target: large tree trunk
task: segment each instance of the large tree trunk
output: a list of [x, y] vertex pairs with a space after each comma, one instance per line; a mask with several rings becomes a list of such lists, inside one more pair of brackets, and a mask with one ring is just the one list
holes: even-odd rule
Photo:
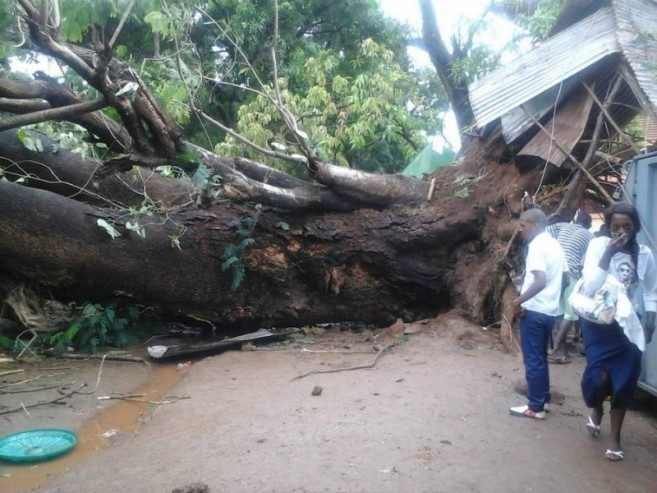
[[[141, 216], [79, 202], [80, 190], [72, 198], [10, 182], [0, 182], [0, 270], [15, 278], [40, 283], [60, 298], [103, 299], [118, 296], [170, 312], [194, 315], [225, 326], [240, 327], [299, 325], [316, 322], [353, 320], [384, 325], [400, 317], [409, 320], [432, 316], [453, 307], [461, 307], [470, 318], [485, 324], [498, 318], [505, 281], [505, 247], [512, 229], [506, 224], [518, 206], [523, 190], [536, 176], [519, 174], [513, 165], [486, 160], [482, 153], [473, 152], [464, 165], [442, 169], [434, 177], [437, 184], [431, 200], [419, 205], [398, 204], [382, 210], [367, 208], [346, 212], [289, 211], [251, 203], [220, 203], [207, 208], [190, 207]], [[176, 181], [150, 191], [176, 199], [187, 186]], [[114, 239], [97, 223], [99, 219], [113, 225], [121, 236]], [[144, 227], [144, 237], [125, 228], [129, 221]], [[40, 154], [52, 170], [57, 155]], [[62, 184], [53, 179], [56, 192]], [[244, 279], [237, 284], [243, 267]], [[40, 187], [47, 188], [52, 185], [40, 182]], [[161, 179], [155, 174], [153, 186]]]

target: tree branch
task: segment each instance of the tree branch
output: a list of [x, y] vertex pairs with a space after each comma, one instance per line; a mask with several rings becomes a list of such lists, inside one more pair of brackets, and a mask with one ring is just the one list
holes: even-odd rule
[[418, 0], [420, 6], [423, 22], [423, 38], [426, 49], [441, 81], [452, 106], [460, 130], [469, 126], [474, 118], [468, 97], [467, 87], [458, 87], [451, 78], [451, 71], [456, 57], [450, 54], [443, 40], [437, 22], [432, 0]]
[[281, 159], [290, 162], [305, 164], [305, 158], [293, 156], [264, 148], [252, 142], [237, 132], [219, 122], [205, 113], [203, 110], [196, 108], [197, 114], [202, 118], [225, 132], [246, 145], [256, 150], [264, 155]]
[[[56, 82], [42, 79], [27, 81], [20, 81], [9, 79], [1, 79], [0, 84], [0, 109], [10, 113], [23, 114], [45, 110], [55, 107], [68, 106], [83, 102], [71, 89]], [[108, 117], [101, 112], [94, 112], [67, 117], [66, 119], [83, 127], [96, 136], [107, 145], [109, 149], [115, 152], [125, 152], [130, 146], [130, 137], [123, 126]], [[33, 98], [33, 100], [23, 98]], [[47, 102], [42, 101], [44, 98]]]
[[96, 100], [75, 104], [64, 107], [49, 109], [14, 117], [4, 119], [0, 119], [0, 131], [16, 128], [31, 124], [52, 120], [64, 120], [76, 116], [99, 110], [108, 106], [107, 100], [101, 98]]
[[124, 13], [114, 33], [107, 46], [107, 49], [111, 50], [123, 27], [135, 4], [136, 0], [131, 0]]

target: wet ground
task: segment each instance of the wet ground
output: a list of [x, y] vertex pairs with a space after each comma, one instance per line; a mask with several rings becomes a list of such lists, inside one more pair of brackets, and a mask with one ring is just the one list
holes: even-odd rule
[[[657, 414], [651, 400], [628, 414], [623, 438], [627, 461], [612, 464], [604, 458], [608, 421], [604, 420], [601, 439], [590, 439], [585, 430], [587, 412], [579, 395], [578, 381], [585, 360], [576, 356], [572, 364], [551, 367], [556, 406], [544, 422], [509, 416], [508, 406], [523, 404], [521, 359], [502, 353], [493, 334], [455, 318], [445, 318], [381, 333], [327, 331], [295, 344], [262, 346], [253, 351], [230, 351], [178, 368], [176, 364], [162, 368], [137, 364], [105, 364], [96, 397], [115, 392], [137, 394], [147, 403], [125, 402], [96, 414], [95, 406], [109, 404], [96, 398], [40, 408], [10, 415], [10, 430], [0, 415], [2, 433], [33, 425], [74, 427], [89, 444], [60, 459], [36, 466], [11, 467], [0, 462], [0, 491], [34, 491], [39, 493], [141, 491], [166, 492], [198, 481], [207, 484], [211, 492], [557, 492], [651, 492], [657, 482]], [[97, 384], [99, 364], [95, 361], [86, 375], [92, 388]], [[30, 484], [28, 478], [37, 478], [42, 485]], [[150, 380], [147, 387], [133, 388]], [[403, 335], [404, 328], [416, 333]], [[151, 381], [160, 374], [162, 382]]]

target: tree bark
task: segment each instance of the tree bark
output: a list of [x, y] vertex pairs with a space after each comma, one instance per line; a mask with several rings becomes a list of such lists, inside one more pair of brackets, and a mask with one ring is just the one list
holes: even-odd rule
[[[0, 208], [5, 218], [0, 226], [0, 268], [17, 276], [25, 276], [68, 295], [104, 298], [121, 295], [142, 303], [163, 306], [209, 318], [225, 324], [293, 324], [332, 320], [359, 320], [386, 323], [403, 314], [412, 317], [437, 313], [451, 305], [451, 288], [446, 281], [450, 268], [449, 256], [460, 244], [478, 236], [481, 225], [476, 212], [456, 218], [419, 211], [356, 211], [348, 218], [338, 214], [315, 217], [289, 215], [272, 210], [260, 211], [248, 206], [230, 206], [211, 211], [192, 210], [146, 218], [144, 238], [125, 228], [127, 221], [141, 220], [84, 204], [44, 191], [4, 182], [0, 185]], [[233, 272], [221, 270], [226, 251], [243, 241], [236, 231], [246, 218], [257, 221], [253, 245], [245, 249], [237, 259], [246, 268], [246, 277], [238, 289], [231, 291]], [[113, 239], [96, 223], [99, 218], [111, 223], [123, 236]], [[180, 249], [173, 247], [171, 235], [179, 235]]]
[[[506, 268], [505, 246], [509, 235], [501, 232], [517, 209], [522, 194], [537, 178], [536, 174], [521, 174], [512, 166], [489, 161], [481, 154], [474, 154], [460, 167], [442, 168], [435, 176], [437, 185], [433, 200], [419, 205], [397, 204], [385, 209], [368, 208], [344, 212], [291, 211], [252, 203], [219, 202], [206, 209], [187, 207], [147, 215], [82, 203], [76, 199], [6, 181], [0, 183], [0, 270], [15, 278], [42, 284], [57, 298], [95, 300], [122, 297], [134, 303], [159, 307], [166, 312], [193, 315], [227, 327], [243, 329], [349, 320], [382, 325], [400, 318], [411, 320], [429, 317], [454, 307], [461, 307], [470, 319], [486, 324], [497, 318], [504, 288], [500, 283]], [[78, 166], [81, 160], [58, 162], [59, 153], [50, 155], [49, 168]], [[122, 235], [114, 239], [98, 224], [98, 219], [112, 225]], [[143, 227], [144, 237], [127, 228], [129, 222]], [[243, 267], [245, 277], [236, 289], [231, 288]], [[280, 185], [285, 177], [275, 176]]]

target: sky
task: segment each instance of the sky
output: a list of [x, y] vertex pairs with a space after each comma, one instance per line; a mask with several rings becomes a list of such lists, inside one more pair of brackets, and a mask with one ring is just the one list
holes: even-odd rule
[[[454, 33], [460, 23], [474, 20], [481, 19], [491, 0], [433, 0], [434, 7], [438, 20], [438, 24], [442, 34], [446, 40]], [[422, 21], [418, 0], [379, 0], [379, 4], [385, 13], [415, 28], [421, 33]], [[490, 20], [488, 34], [481, 39], [495, 50], [500, 50], [510, 41], [514, 27], [510, 22], [488, 16]], [[455, 150], [460, 147], [460, 139], [453, 112], [446, 115], [445, 135], [450, 146]], [[415, 65], [420, 66], [433, 67], [426, 52], [417, 48], [409, 48], [409, 54]], [[437, 136], [433, 140], [434, 148], [441, 150], [445, 143], [442, 138]]]
[[[491, 0], [433, 0], [434, 7], [438, 20], [439, 28], [447, 40], [454, 33], [460, 23], [466, 23], [483, 18], [486, 7], [491, 3]], [[382, 9], [389, 15], [409, 25], [421, 30], [422, 22], [418, 0], [379, 0]], [[510, 22], [503, 20], [498, 17], [488, 16], [489, 21], [487, 34], [481, 38], [494, 49], [499, 50], [511, 39], [511, 32], [515, 28]], [[425, 52], [419, 49], [411, 49], [409, 51], [416, 62], [430, 64]]]

